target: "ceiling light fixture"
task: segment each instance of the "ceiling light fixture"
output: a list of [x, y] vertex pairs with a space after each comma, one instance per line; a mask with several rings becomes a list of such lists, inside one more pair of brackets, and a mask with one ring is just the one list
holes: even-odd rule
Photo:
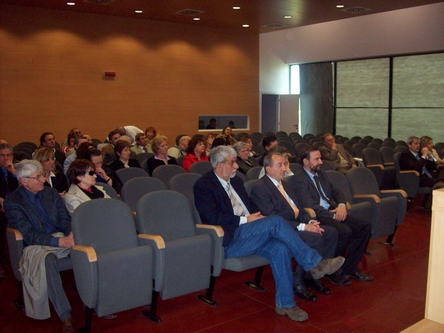
[[345, 6], [341, 4], [339, 4], [335, 6], [337, 7], [335, 8], [344, 8]]
[[68, 2], [67, 5], [69, 6], [73, 6], [76, 4], [73, 2]]
[[293, 17], [290, 15], [285, 15], [284, 18], [286, 19], [290, 19]]
[[247, 24], [243, 24], [242, 27], [247, 28], [250, 26]]
[[200, 18], [198, 17], [194, 17], [193, 20], [196, 21], [200, 21]]
[[242, 8], [239, 6], [233, 6], [233, 8], [232, 6], [233, 10], [239, 10]]
[[144, 12], [141, 10], [135, 10], [135, 13], [140, 14]]

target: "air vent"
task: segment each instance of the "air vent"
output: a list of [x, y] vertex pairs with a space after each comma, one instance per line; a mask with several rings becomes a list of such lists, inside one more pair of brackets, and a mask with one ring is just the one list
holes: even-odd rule
[[83, 0], [83, 2], [92, 4], [107, 5], [115, 1], [116, 0]]
[[342, 11], [355, 14], [359, 13], [368, 12], [366, 11], [371, 11], [371, 9], [364, 7], [358, 6], [354, 6], [356, 7], [351, 7], [343, 9], [342, 10]]
[[286, 25], [278, 23], [272, 23], [268, 24], [262, 25], [263, 27], [270, 28], [274, 29], [279, 28], [285, 27]]
[[184, 9], [174, 13], [176, 14], [188, 16], [197, 16], [205, 12], [201, 10], [189, 9]]

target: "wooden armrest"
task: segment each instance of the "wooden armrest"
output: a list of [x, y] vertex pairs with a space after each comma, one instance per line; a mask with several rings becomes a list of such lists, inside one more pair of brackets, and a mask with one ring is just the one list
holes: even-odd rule
[[316, 218], [316, 214], [314, 210], [311, 208], [304, 208], [304, 210], [308, 213], [311, 218]]
[[20, 241], [23, 240], [23, 236], [19, 230], [14, 228], [8, 227], [7, 230], [9, 232], [14, 233], [15, 239], [16, 241]]
[[380, 199], [377, 195], [371, 194], [359, 194], [352, 196], [357, 199], [373, 199], [376, 203], [380, 203]]
[[71, 248], [74, 250], [75, 250], [86, 253], [87, 257], [89, 262], [97, 262], [97, 255], [95, 251], [92, 247], [84, 245], [75, 245]]
[[196, 224], [196, 228], [205, 229], [212, 229], [216, 233], [218, 237], [223, 237], [224, 235], [224, 231], [222, 227], [220, 226], [204, 224], [202, 224], [198, 223], [200, 224]]
[[385, 162], [384, 165], [387, 166], [394, 166], [394, 162]]
[[133, 211], [132, 213], [134, 218], [135, 217], [136, 217], [137, 214], [136, 211]]
[[400, 189], [394, 189], [390, 190], [382, 190], [379, 192], [384, 193], [400, 193], [403, 197], [407, 198], [407, 194], [404, 190]]
[[382, 170], [384, 170], [384, 166], [381, 164], [370, 164], [365, 166], [368, 168], [372, 168], [373, 166], [373, 168], [378, 167]]
[[400, 171], [400, 174], [407, 174], [412, 173], [419, 177], [420, 176], [419, 172], [418, 172], [415, 170], [404, 170]]
[[352, 208], [349, 202], [346, 202], [346, 206], [347, 210], [350, 210]]
[[165, 243], [163, 239], [160, 235], [148, 234], [139, 234], [138, 237], [140, 238], [154, 241], [158, 249], [164, 249], [165, 247]]

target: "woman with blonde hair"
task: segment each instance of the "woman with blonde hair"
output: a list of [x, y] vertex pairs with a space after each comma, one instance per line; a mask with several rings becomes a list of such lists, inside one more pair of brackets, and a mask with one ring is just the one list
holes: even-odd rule
[[68, 189], [68, 184], [67, 179], [64, 174], [56, 169], [56, 163], [54, 153], [54, 149], [50, 148], [43, 147], [38, 149], [33, 155], [33, 159], [41, 163], [43, 167], [43, 173], [45, 180], [45, 186], [49, 186], [57, 190], [62, 197]]
[[151, 177], [154, 169], [162, 165], [166, 165], [173, 164], [177, 165], [177, 160], [173, 157], [167, 154], [168, 152], [168, 138], [162, 135], [158, 135], [152, 139], [152, 150], [155, 155], [148, 159], [147, 162], [148, 170]]

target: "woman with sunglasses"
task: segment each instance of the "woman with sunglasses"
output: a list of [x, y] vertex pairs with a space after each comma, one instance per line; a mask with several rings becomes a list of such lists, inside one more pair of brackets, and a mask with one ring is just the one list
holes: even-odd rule
[[74, 160], [69, 167], [67, 174], [69, 181], [71, 185], [68, 192], [64, 196], [65, 205], [69, 214], [72, 215], [75, 209], [82, 203], [91, 200], [101, 198], [110, 198], [106, 193], [101, 186], [95, 186], [97, 177], [95, 171], [95, 166], [91, 161], [83, 159]]

